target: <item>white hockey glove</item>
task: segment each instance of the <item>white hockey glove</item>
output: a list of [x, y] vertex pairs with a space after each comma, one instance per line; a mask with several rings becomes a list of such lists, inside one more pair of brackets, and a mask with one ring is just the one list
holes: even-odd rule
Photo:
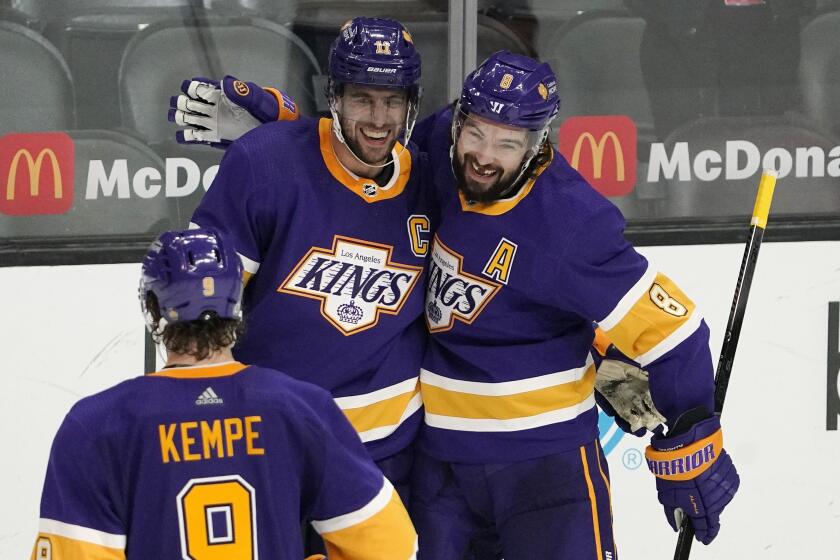
[[264, 89], [251, 82], [244, 82], [227, 75], [221, 82], [199, 77], [183, 81], [181, 88], [183, 95], [170, 97], [169, 120], [184, 128], [175, 132], [178, 143], [195, 144], [207, 144], [222, 149], [247, 132], [263, 123], [277, 120], [281, 113], [284, 120], [293, 120], [297, 118], [297, 108], [291, 100], [281, 92], [270, 88]]
[[595, 382], [596, 398], [602, 409], [615, 418], [617, 422], [625, 431], [641, 436], [647, 430], [654, 431], [665, 423], [666, 419], [655, 407], [650, 394], [648, 373], [637, 366], [619, 360], [604, 359], [597, 369]]

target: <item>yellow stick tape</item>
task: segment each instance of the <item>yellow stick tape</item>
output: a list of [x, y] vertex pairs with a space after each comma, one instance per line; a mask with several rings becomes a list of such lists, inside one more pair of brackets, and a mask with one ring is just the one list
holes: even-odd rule
[[775, 171], [767, 169], [763, 172], [760, 180], [754, 208], [751, 221], [751, 224], [762, 228], [766, 228], [769, 213], [776, 182], [777, 175]]

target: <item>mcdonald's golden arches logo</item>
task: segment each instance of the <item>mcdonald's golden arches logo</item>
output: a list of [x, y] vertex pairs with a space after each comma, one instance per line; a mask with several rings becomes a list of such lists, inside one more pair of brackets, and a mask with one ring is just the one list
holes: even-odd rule
[[637, 160], [637, 130], [634, 122], [629, 117], [622, 115], [609, 116], [571, 117], [562, 123], [559, 133], [559, 150], [571, 165], [597, 190], [605, 196], [623, 196], [632, 192], [636, 182]]
[[60, 214], [66, 213], [73, 206], [74, 188], [74, 148], [72, 139], [66, 133], [56, 132], [47, 133], [9, 134], [0, 139], [0, 213], [19, 216], [33, 215]]

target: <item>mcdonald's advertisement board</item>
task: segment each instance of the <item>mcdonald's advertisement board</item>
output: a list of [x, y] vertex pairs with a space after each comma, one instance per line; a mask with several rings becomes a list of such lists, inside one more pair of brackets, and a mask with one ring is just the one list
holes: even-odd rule
[[[765, 243], [761, 250], [723, 418], [725, 447], [730, 451], [743, 479], [740, 492], [722, 517], [722, 533], [710, 547], [696, 544], [691, 556], [697, 560], [755, 558], [770, 560], [836, 557], [835, 533], [840, 524], [840, 432], [837, 427], [840, 416], [840, 271], [835, 256], [840, 255], [840, 242], [805, 242], [797, 243]], [[25, 558], [30, 552], [37, 526], [38, 502], [51, 440], [63, 416], [75, 401], [144, 371], [144, 329], [136, 294], [139, 266], [135, 264], [51, 267], [0, 268], [0, 284], [7, 295], [0, 332], [3, 343], [6, 374], [0, 392], [0, 421], [5, 450], [0, 487], [6, 506], [0, 510], [0, 558]], [[602, 415], [601, 438], [609, 464], [619, 558], [671, 559], [675, 538], [656, 499], [655, 483], [642, 458], [647, 441], [624, 434]], [[736, 245], [645, 247], [639, 250], [674, 279], [693, 297], [711, 328], [713, 356], [719, 351], [744, 246]]]
[[72, 140], [66, 133], [58, 132], [33, 134], [10, 134], [0, 138], [0, 175], [0, 183], [4, 188], [0, 201], [0, 213], [15, 216], [27, 216], [51, 214], [65, 214], [73, 205], [74, 169], [74, 145]]

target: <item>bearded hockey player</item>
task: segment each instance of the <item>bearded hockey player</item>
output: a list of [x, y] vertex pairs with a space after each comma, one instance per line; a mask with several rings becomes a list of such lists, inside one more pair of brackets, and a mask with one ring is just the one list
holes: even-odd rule
[[417, 537], [397, 493], [368, 457], [357, 435], [326, 391], [275, 371], [234, 361], [230, 348], [241, 331], [242, 266], [231, 244], [212, 229], [164, 233], [151, 247], [143, 262], [139, 298], [152, 336], [167, 347], [167, 362], [163, 370], [127, 381], [75, 404], [62, 423], [52, 447], [43, 493], [38, 535], [32, 560], [169, 559], [239, 559], [268, 558], [300, 560], [304, 553], [300, 533], [301, 521], [311, 522], [327, 544], [330, 560], [414, 559]]
[[719, 531], [719, 514], [737, 490], [739, 478], [723, 447], [719, 419], [713, 415], [713, 374], [707, 328], [694, 304], [674, 283], [639, 255], [623, 237], [624, 221], [617, 209], [595, 192], [547, 141], [548, 127], [560, 108], [556, 81], [549, 65], [502, 51], [490, 57], [466, 79], [459, 102], [423, 123], [421, 144], [428, 148], [442, 202], [441, 219], [430, 258], [426, 316], [432, 338], [421, 378], [426, 414], [412, 507], [425, 558], [458, 559], [472, 531], [489, 524], [498, 528], [506, 560], [546, 557], [568, 559], [614, 557], [607, 465], [597, 439], [597, 413], [593, 396], [595, 373], [591, 352], [594, 320], [621, 352], [648, 370], [652, 399], [671, 427], [667, 436], [655, 435], [647, 454], [669, 522], [676, 528], [678, 509], [691, 517], [699, 540], [709, 543]]

